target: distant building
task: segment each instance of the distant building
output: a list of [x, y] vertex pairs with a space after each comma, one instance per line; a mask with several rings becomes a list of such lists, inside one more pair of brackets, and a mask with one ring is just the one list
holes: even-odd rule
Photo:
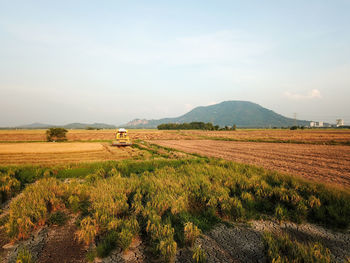
[[337, 127], [344, 126], [344, 120], [342, 119], [337, 119], [336, 121], [336, 125]]
[[322, 121], [319, 122], [311, 121], [310, 124], [311, 129], [313, 127], [324, 127], [324, 122]]

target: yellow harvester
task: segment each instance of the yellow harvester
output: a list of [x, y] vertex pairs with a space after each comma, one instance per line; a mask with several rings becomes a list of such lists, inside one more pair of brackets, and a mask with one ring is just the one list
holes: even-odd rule
[[112, 146], [128, 146], [132, 145], [131, 141], [128, 135], [128, 131], [126, 129], [122, 128], [119, 128], [116, 134], [116, 140], [112, 142]]

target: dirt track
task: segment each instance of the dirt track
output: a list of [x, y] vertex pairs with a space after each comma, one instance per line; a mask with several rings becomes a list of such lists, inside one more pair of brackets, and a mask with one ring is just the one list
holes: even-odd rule
[[170, 147], [192, 153], [196, 153], [213, 157], [217, 157], [242, 163], [252, 164], [270, 169], [301, 176], [318, 181], [336, 183], [345, 186], [350, 187], [350, 146], [309, 145], [297, 144], [269, 143], [238, 142], [230, 141], [195, 140], [170, 140], [166, 141], [155, 141], [153, 142], [163, 146]]

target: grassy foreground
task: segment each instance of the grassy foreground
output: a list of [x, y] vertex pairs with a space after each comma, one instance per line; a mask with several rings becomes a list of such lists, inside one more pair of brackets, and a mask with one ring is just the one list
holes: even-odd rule
[[153, 254], [165, 261], [172, 261], [178, 248], [192, 243], [201, 231], [206, 231], [222, 220], [240, 221], [267, 217], [298, 222], [309, 221], [330, 227], [346, 229], [350, 223], [350, 193], [344, 191], [309, 182], [251, 166], [226, 161], [198, 158], [189, 160], [161, 160], [109, 162], [79, 165], [72, 167], [43, 168], [33, 167], [1, 168], [0, 187], [2, 201], [14, 196], [23, 189], [22, 193], [12, 200], [8, 216], [4, 222], [9, 236], [14, 239], [26, 239], [34, 229], [49, 222], [54, 218], [60, 218], [59, 211], [79, 213], [77, 237], [87, 244], [96, 243], [97, 247], [89, 255], [103, 257], [118, 245], [125, 251], [130, 245], [134, 237], [140, 236], [147, 242]]

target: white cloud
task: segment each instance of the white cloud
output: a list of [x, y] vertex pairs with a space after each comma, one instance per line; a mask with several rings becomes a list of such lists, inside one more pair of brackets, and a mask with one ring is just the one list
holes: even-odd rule
[[290, 99], [297, 100], [303, 100], [318, 99], [322, 98], [320, 91], [317, 89], [312, 89], [311, 91], [306, 94], [304, 94], [292, 93], [288, 91], [283, 94]]

